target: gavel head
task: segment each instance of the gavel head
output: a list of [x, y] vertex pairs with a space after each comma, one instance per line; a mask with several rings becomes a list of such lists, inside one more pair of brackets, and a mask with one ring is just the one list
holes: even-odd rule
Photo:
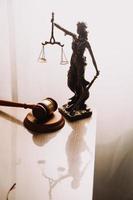
[[39, 121], [43, 121], [47, 120], [50, 116], [51, 115], [52, 115], [55, 110], [56, 112], [56, 110], [58, 106], [56, 101], [51, 98], [48, 98], [44, 99], [44, 100], [33, 107], [32, 112], [33, 116]]

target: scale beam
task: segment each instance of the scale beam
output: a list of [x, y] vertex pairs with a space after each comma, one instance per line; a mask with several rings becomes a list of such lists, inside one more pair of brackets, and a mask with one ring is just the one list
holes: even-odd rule
[[62, 47], [64, 46], [64, 44], [60, 44], [62, 43], [56, 41], [54, 37], [54, 14], [52, 11], [52, 16], [51, 21], [52, 25], [51, 30], [51, 34], [50, 41], [46, 41], [43, 43], [42, 44], [43, 46], [49, 44], [53, 45], [56, 44]]

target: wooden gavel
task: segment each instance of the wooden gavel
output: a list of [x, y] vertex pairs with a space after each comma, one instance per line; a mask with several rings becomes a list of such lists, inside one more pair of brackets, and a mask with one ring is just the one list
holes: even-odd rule
[[58, 106], [57, 103], [54, 99], [50, 98], [47, 98], [43, 100], [43, 101], [36, 104], [32, 104], [18, 103], [9, 101], [1, 100], [0, 101], [0, 106], [18, 107], [24, 108], [27, 109], [27, 108], [32, 109], [32, 113], [35, 118], [40, 121], [44, 121], [45, 120], [52, 114], [53, 114], [54, 110], [55, 112]]

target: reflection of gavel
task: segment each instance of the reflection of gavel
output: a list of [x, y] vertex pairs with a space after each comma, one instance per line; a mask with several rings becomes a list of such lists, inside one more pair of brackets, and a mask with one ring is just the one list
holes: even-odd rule
[[1, 100], [0, 101], [0, 106], [18, 107], [25, 108], [25, 109], [29, 108], [32, 109], [32, 113], [35, 118], [40, 121], [42, 121], [46, 119], [52, 114], [53, 114], [54, 110], [55, 112], [58, 106], [56, 102], [56, 101], [51, 98], [47, 98], [45, 99], [41, 102], [36, 104], [35, 106], [35, 104], [31, 104], [19, 103], [9, 101]]

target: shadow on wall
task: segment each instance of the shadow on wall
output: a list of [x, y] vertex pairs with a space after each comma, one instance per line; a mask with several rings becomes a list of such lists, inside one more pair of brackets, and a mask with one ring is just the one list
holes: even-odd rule
[[96, 153], [96, 159], [95, 168], [94, 181], [93, 200], [133, 200], [133, 130], [126, 133], [125, 133], [119, 137], [113, 142], [105, 145], [105, 144], [97, 146]]

